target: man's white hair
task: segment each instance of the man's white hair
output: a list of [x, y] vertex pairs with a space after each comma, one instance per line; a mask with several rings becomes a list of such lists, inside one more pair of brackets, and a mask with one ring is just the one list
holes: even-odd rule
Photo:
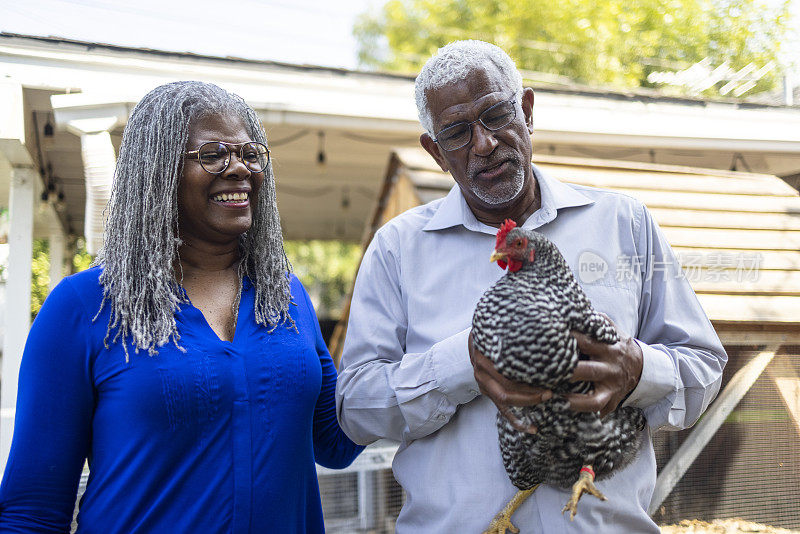
[[465, 79], [478, 69], [486, 69], [487, 65], [492, 64], [498, 69], [503, 80], [507, 82], [509, 89], [514, 90], [520, 103], [522, 98], [522, 77], [510, 56], [498, 46], [487, 42], [476, 40], [463, 40], [450, 43], [441, 48], [425, 63], [415, 81], [415, 98], [420, 122], [430, 136], [434, 137], [433, 122], [428, 104], [427, 92]]

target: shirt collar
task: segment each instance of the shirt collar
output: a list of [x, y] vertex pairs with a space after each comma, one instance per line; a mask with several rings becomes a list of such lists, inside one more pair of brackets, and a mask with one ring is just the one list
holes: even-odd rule
[[[539, 185], [541, 197], [541, 204], [540, 209], [530, 216], [522, 226], [526, 228], [535, 228], [554, 220], [559, 209], [588, 205], [595, 202], [575, 188], [556, 179], [550, 177], [532, 164], [533, 171]], [[478, 221], [466, 202], [458, 185], [455, 184], [440, 204], [434, 214], [422, 230], [428, 231], [439, 230], [461, 225], [470, 230], [494, 234], [497, 230]]]
[[431, 218], [422, 230], [439, 230], [449, 228], [454, 226], [463, 225], [468, 228], [473, 229], [483, 224], [478, 221], [466, 202], [456, 182], [442, 201]]

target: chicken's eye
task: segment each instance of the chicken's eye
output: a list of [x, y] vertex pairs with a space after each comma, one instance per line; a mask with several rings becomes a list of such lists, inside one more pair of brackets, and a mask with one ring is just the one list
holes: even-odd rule
[[522, 239], [517, 238], [513, 243], [513, 247], [518, 248], [522, 246], [523, 244]]

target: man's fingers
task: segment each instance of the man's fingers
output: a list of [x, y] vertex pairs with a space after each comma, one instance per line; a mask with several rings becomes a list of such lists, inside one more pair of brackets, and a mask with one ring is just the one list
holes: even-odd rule
[[505, 380], [505, 382], [490, 379], [486, 380], [485, 377], [476, 376], [478, 382], [481, 387], [482, 392], [492, 400], [498, 407], [505, 406], [533, 406], [551, 398], [553, 393], [549, 390], [545, 390], [526, 385]]
[[609, 389], [603, 389], [603, 390], [585, 394], [568, 394], [564, 397], [569, 401], [571, 409], [578, 412], [597, 412], [603, 418], [615, 409], [619, 401]]
[[481, 372], [494, 379], [497, 380], [504, 378], [496, 369], [492, 361], [471, 344], [470, 345], [470, 354], [473, 366], [477, 372]]
[[[474, 347], [470, 332], [468, 347], [471, 360], [473, 365], [475, 378], [482, 394], [489, 397], [505, 417], [509, 406], [534, 406], [553, 397], [552, 391], [546, 389], [534, 387], [527, 384], [510, 380], [498, 372], [491, 360]], [[527, 432], [531, 432], [529, 427], [507, 417], [517, 429]]]
[[607, 363], [593, 360], [583, 360], [578, 362], [573, 372], [571, 379], [572, 382], [583, 381], [595, 382], [607, 379], [612, 376], [612, 371]]
[[596, 390], [595, 392], [586, 394], [568, 394], [564, 397], [569, 401], [571, 410], [581, 412], [600, 412], [606, 408], [612, 398], [612, 392], [606, 389], [601, 390]]
[[580, 332], [574, 330], [570, 333], [577, 340], [578, 350], [582, 353], [597, 358], [606, 359], [608, 351], [612, 345], [595, 340]]
[[476, 349], [474, 352], [473, 363], [474, 368], [478, 371], [483, 372], [490, 376], [502, 377], [502, 376], [496, 369], [494, 365], [490, 359], [483, 355]]
[[614, 410], [617, 403], [614, 399], [613, 399], [608, 402], [604, 408], [600, 410], [599, 414], [601, 418], [604, 418]]
[[[628, 337], [621, 333], [619, 329], [610, 317], [600, 313], [616, 330], [620, 336], [620, 341], [614, 344], [608, 344], [593, 340], [584, 334], [576, 331], [571, 332], [577, 343], [579, 351], [589, 358], [579, 361], [570, 380], [590, 382], [594, 385], [594, 392], [586, 394], [572, 394], [566, 396], [573, 410], [581, 412], [597, 412], [604, 416], [613, 411], [628, 392], [635, 386], [641, 373], [641, 349]], [[638, 361], [636, 350], [639, 350]]]
[[483, 393], [488, 396], [498, 405], [530, 406], [538, 404], [552, 397], [552, 391], [509, 380], [496, 370], [492, 361], [475, 349], [473, 361], [475, 377]]
[[583, 352], [586, 347], [590, 348], [597, 343], [586, 335], [576, 330], [572, 330], [571, 334], [576, 340], [578, 344], [578, 348]]

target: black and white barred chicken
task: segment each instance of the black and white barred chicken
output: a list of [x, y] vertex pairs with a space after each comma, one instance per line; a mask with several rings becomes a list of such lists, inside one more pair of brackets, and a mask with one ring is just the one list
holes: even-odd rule
[[522, 424], [538, 428], [534, 435], [518, 430], [500, 413], [497, 417], [497, 427], [504, 466], [512, 482], [520, 491], [494, 519], [486, 532], [503, 533], [508, 529], [517, 532], [510, 519], [517, 507], [542, 483], [563, 488], [572, 487], [572, 496], [562, 512], [569, 511], [574, 519], [581, 494], [587, 492], [606, 500], [593, 484], [594, 478], [603, 479], [632, 462], [638, 449], [638, 435], [645, 425], [643, 413], [639, 408], [621, 407], [601, 419], [597, 413], [580, 413], [571, 410], [562, 394], [590, 392], [593, 386], [588, 382], [571, 382], [570, 378], [580, 358], [577, 342], [570, 332], [576, 330], [595, 340], [611, 344], [619, 340], [615, 327], [602, 315], [595, 311], [557, 247], [541, 233], [517, 228], [513, 221], [507, 220], [498, 231], [496, 247], [491, 259], [508, 272], [484, 294], [478, 303], [473, 318], [472, 338], [475, 347], [492, 361], [497, 370], [506, 378], [551, 390], [554, 397], [536, 406], [511, 408], [511, 412]]

